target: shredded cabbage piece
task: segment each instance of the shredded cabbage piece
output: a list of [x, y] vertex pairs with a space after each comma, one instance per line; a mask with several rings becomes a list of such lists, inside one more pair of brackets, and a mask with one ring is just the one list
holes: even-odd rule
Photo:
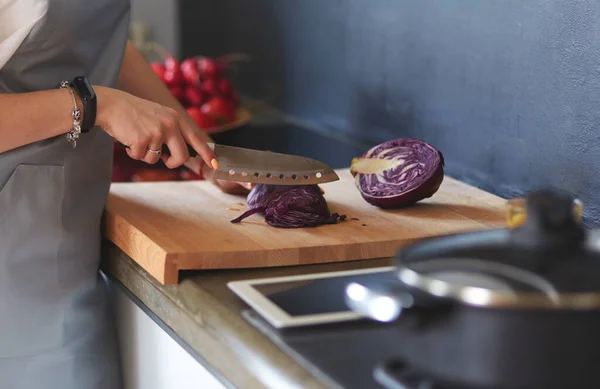
[[257, 184], [248, 195], [247, 200], [249, 210], [230, 222], [239, 223], [246, 218], [257, 213], [263, 214], [266, 222], [273, 227], [286, 228], [314, 227], [326, 224], [335, 224], [346, 219], [346, 215], [340, 215], [336, 213], [331, 213], [327, 203], [318, 185], [303, 185], [293, 186]]

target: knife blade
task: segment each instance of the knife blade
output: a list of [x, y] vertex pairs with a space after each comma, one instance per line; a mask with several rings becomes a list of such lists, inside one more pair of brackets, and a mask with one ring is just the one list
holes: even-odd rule
[[[339, 177], [331, 167], [317, 160], [295, 155], [223, 145], [207, 142], [208, 146], [212, 149], [219, 163], [218, 168], [214, 170], [213, 178], [222, 180], [261, 184], [284, 185], [301, 185], [320, 184], [339, 180]], [[187, 145], [190, 157], [198, 157], [198, 153], [191, 146]], [[169, 154], [168, 146], [162, 145], [162, 154]], [[128, 147], [121, 144], [122, 147]]]
[[332, 168], [317, 160], [305, 157], [252, 149], [208, 143], [214, 152], [219, 163], [219, 167], [214, 171], [214, 178], [224, 180], [243, 182], [279, 185], [296, 185], [319, 184], [340, 180], [338, 176]]

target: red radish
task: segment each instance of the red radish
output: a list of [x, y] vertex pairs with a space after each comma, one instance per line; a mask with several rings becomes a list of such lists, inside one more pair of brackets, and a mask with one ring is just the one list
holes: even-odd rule
[[198, 70], [198, 66], [197, 61], [193, 58], [188, 58], [181, 62], [180, 69], [184, 72], [190, 69], [194, 69]]
[[164, 82], [164, 75], [166, 68], [166, 67], [163, 63], [159, 62], [152, 62], [150, 65], [155, 74]]
[[229, 81], [225, 79], [220, 79], [217, 84], [217, 88], [223, 96], [229, 97], [233, 93], [234, 89]]
[[218, 124], [224, 124], [232, 122], [236, 119], [236, 113], [235, 108], [232, 102], [224, 98], [220, 97], [213, 97], [201, 107], [203, 113], [216, 119]]
[[184, 89], [180, 86], [174, 86], [169, 88], [172, 95], [180, 102], [184, 100], [186, 96], [184, 92]]
[[185, 82], [192, 85], [198, 85], [200, 82], [200, 73], [198, 69], [197, 61], [192, 58], [188, 58], [182, 62], [180, 68]]
[[191, 107], [187, 109], [187, 111], [197, 125], [202, 129], [206, 130], [217, 126], [217, 120], [214, 118], [203, 113], [201, 107]]
[[200, 106], [205, 100], [204, 95], [201, 90], [192, 85], [188, 85], [185, 89], [184, 92], [185, 96], [185, 100], [192, 106]]
[[165, 66], [167, 70], [171, 70], [173, 71], [180, 68], [180, 64], [178, 60], [172, 56], [170, 55], [164, 59]]
[[202, 82], [202, 90], [207, 94], [212, 97], [213, 96], [217, 96], [220, 94], [219, 91], [217, 84], [214, 79], [208, 79]]
[[178, 86], [183, 82], [183, 77], [181, 72], [178, 67], [172, 70], [168, 68], [166, 69], [164, 76], [164, 80], [167, 85], [171, 87]]
[[229, 81], [225, 79], [221, 79], [218, 84], [218, 88], [222, 96], [226, 98], [231, 101], [234, 105], [236, 108], [239, 104], [239, 97], [237, 92]]
[[201, 76], [210, 79], [215, 79], [219, 77], [221, 70], [217, 63], [214, 59], [205, 57], [198, 60], [198, 66]]
[[199, 85], [200, 83], [200, 74], [197, 69], [192, 68], [186, 71], [182, 71], [183, 80], [188, 84], [191, 85]]

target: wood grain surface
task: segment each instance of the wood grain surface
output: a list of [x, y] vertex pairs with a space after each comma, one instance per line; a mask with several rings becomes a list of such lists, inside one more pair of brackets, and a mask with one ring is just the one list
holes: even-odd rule
[[340, 224], [300, 229], [282, 229], [268, 226], [261, 215], [254, 215], [239, 224], [229, 222], [246, 210], [245, 197], [224, 194], [207, 181], [128, 183], [114, 183], [111, 187], [105, 214], [105, 236], [160, 282], [164, 284], [176, 284], [180, 270], [222, 269], [285, 266], [391, 257], [404, 245], [421, 238], [452, 233], [501, 227], [505, 226], [505, 200], [446, 176], [439, 191], [431, 198], [409, 208], [394, 210], [383, 210], [370, 205], [362, 199], [347, 169], [337, 170], [340, 177], [339, 181], [322, 185], [331, 211], [347, 215], [348, 219]]

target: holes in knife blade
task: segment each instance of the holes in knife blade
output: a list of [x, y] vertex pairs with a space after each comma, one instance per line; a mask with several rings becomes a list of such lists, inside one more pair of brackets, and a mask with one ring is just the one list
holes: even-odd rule
[[317, 178], [321, 178], [322, 176], [323, 175], [319, 172], [317, 172], [316, 175]]
[[229, 174], [232, 175], [236, 174], [235, 173], [235, 170], [231, 169], [230, 171], [229, 169]]
[[272, 174], [271, 176], [271, 173], [267, 173], [266, 176], [267, 178], [271, 178]]
[[294, 180], [297, 178], [297, 175], [294, 174], [290, 177]]
[[240, 174], [245, 177], [246, 175], [247, 177], [247, 171], [246, 173], [245, 171]]
[[284, 174], [280, 174], [279, 178], [282, 179], [286, 178], [285, 177], [285, 175]]
[[304, 179], [309, 179], [309, 175], [307, 174], [305, 174], [304, 177]]
[[259, 177], [260, 175], [260, 173], [259, 172], [255, 172], [254, 175], [255, 177]]

